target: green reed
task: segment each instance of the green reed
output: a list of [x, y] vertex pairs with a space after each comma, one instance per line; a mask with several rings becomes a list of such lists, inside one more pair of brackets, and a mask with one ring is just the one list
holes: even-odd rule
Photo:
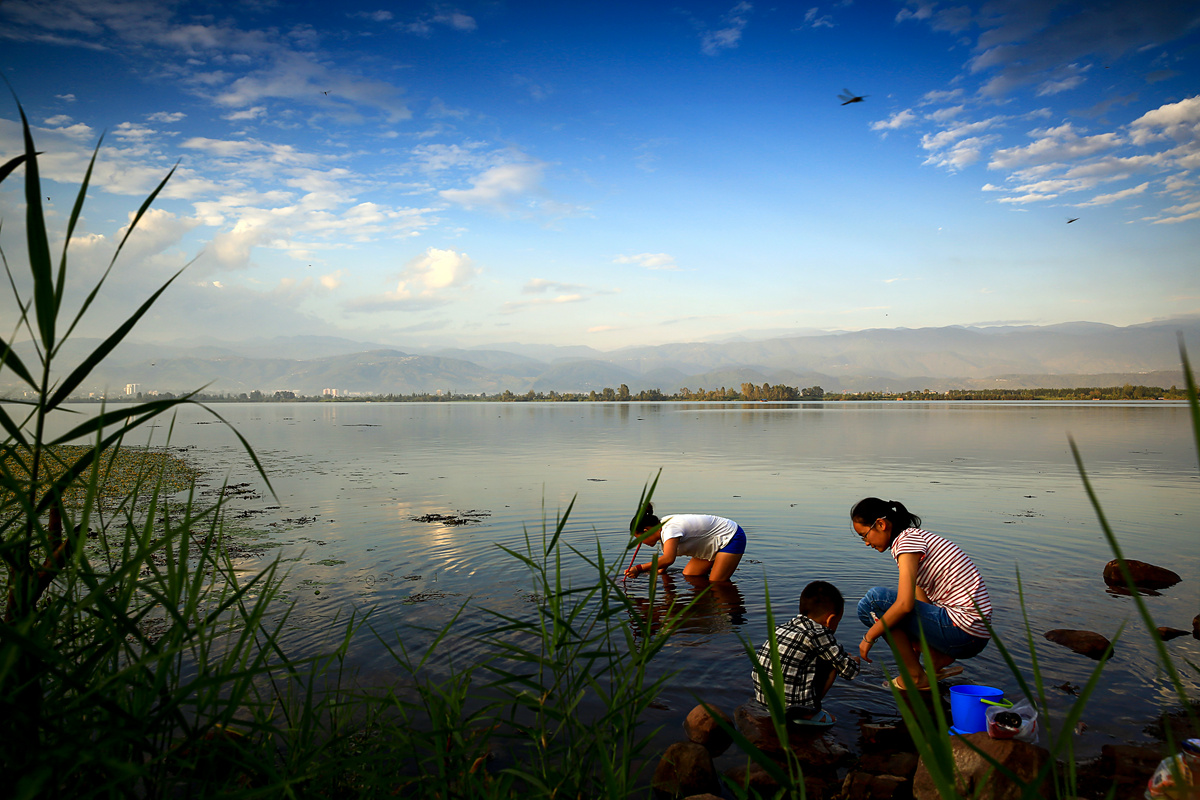
[[[0, 557], [6, 569], [0, 641], [0, 767], [15, 797], [458, 797], [505, 798], [646, 797], [656, 757], [643, 717], [670, 675], [650, 669], [683, 615], [670, 614], [661, 626], [630, 601], [621, 584], [622, 561], [608, 562], [598, 540], [593, 554], [563, 544], [571, 506], [507, 553], [528, 574], [535, 600], [526, 615], [504, 614], [464, 604], [421, 651], [375, 631], [393, 657], [395, 680], [392, 686], [363, 687], [345, 667], [352, 643], [372, 621], [369, 615], [343, 621], [341, 644], [321, 656], [293, 660], [282, 647], [291, 607], [280, 600], [278, 561], [243, 580], [219, 545], [224, 534], [221, 501], [203, 506], [147, 466], [114, 502], [100, 503], [113, 456], [135, 428], [195, 399], [191, 395], [106, 409], [56, 437], [47, 436], [47, 420], [117, 346], [179, 274], [157, 289], [81, 363], [62, 369], [57, 355], [111, 272], [123, 245], [73, 315], [63, 308], [68, 279], [66, 244], [56, 267], [51, 257], [34, 143], [22, 109], [25, 153], [0, 166], [0, 182], [24, 167], [30, 298], [3, 259], [20, 316], [12, 333], [0, 342], [0, 369], [14, 374], [36, 398], [0, 408], [5, 437], [0, 462]], [[1030, 797], [1052, 782], [1056, 797], [1071, 797], [1075, 787], [1071, 732], [1096, 687], [1104, 662], [1098, 664], [1070, 712], [1053, 728], [1033, 636], [1021, 594], [1032, 685], [998, 636], [995, 644], [1022, 691], [1039, 704], [1051, 754], [1044, 772], [1022, 789]], [[896, 694], [898, 707], [943, 798], [959, 797], [946, 715], [938, 703], [927, 707], [912, 690]], [[779, 797], [804, 797], [803, 766], [789, 751], [780, 765], [730, 728], [735, 744], [779, 782]], [[767, 619], [773, 670], [759, 664], [749, 644], [746, 655], [760, 674], [779, 740], [787, 740], [769, 596]], [[465, 663], [454, 660], [452, 640], [467, 613], [489, 621], [474, 637], [485, 653]], [[1124, 566], [1123, 557], [1073, 444], [1079, 470], [1111, 549]], [[1179, 671], [1160, 642], [1157, 653], [1185, 709], [1193, 713]], [[563, 557], [587, 561], [595, 577], [576, 584], [564, 578]], [[95, 159], [94, 153], [68, 221], [65, 243], [78, 223]], [[1193, 376], [1181, 346], [1199, 455], [1200, 415]], [[1124, 571], [1142, 623], [1153, 632], [1153, 619]], [[36, 356], [27, 363], [11, 346], [23, 330]], [[84, 541], [93, 525], [100, 529], [100, 553], [94, 559]], [[165, 184], [169, 174], [137, 211], [126, 239]], [[638, 501], [643, 514], [657, 478]], [[737, 797], [751, 794], [747, 786], [728, 786]], [[239, 437], [261, 475], [262, 469], [247, 442]], [[72, 452], [61, 448], [82, 441], [92, 445]]]

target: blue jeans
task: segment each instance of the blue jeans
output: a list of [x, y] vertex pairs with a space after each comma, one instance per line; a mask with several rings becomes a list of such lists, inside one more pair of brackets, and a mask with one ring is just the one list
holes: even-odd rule
[[[907, 634], [915, 644], [919, 644], [922, 630], [930, 648], [958, 660], [974, 657], [982, 651], [990, 640], [972, 635], [954, 625], [945, 609], [935, 605], [916, 601], [914, 610], [903, 618], [895, 627]], [[896, 590], [883, 587], [874, 587], [868, 590], [857, 606], [858, 618], [868, 628], [895, 603], [898, 595]]]

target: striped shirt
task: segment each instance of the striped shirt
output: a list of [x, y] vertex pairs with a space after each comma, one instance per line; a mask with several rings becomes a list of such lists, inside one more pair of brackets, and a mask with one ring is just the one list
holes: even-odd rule
[[930, 603], [946, 610], [952, 622], [961, 629], [976, 637], [991, 638], [982, 620], [991, 620], [992, 609], [987, 589], [976, 567], [962, 550], [947, 539], [918, 528], [910, 527], [895, 537], [891, 546], [892, 557], [898, 561], [901, 554], [916, 553], [920, 556], [916, 585], [923, 590]]

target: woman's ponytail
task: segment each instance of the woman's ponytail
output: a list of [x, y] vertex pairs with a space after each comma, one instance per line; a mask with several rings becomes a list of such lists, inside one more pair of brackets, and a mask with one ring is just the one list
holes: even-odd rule
[[893, 532], [897, 534], [909, 528], [921, 526], [921, 518], [908, 510], [901, 502], [893, 500], [887, 501], [873, 497], [869, 497], [861, 500], [852, 507], [850, 514], [852, 519], [862, 524], [869, 525], [881, 518], [887, 519], [892, 524]]

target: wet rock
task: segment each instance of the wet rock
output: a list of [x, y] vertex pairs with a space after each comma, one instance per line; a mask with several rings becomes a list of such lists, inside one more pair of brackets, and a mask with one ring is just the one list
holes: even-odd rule
[[[749, 797], [771, 797], [777, 795], [781, 787], [780, 783], [761, 765], [753, 761], [748, 766], [741, 765], [728, 769], [724, 774], [729, 781], [745, 790]], [[833, 797], [838, 784], [832, 775], [805, 772], [803, 781], [806, 799], [815, 800], [825, 800]], [[788, 769], [784, 766], [780, 766], [786, 775]]]
[[919, 763], [919, 757], [916, 752], [906, 751], [899, 751], [888, 753], [875, 753], [862, 756], [854, 768], [855, 770], [880, 775], [892, 775], [906, 777], [911, 777], [915, 772]]
[[882, 721], [861, 722], [859, 726], [861, 740], [864, 751], [882, 750], [883, 751], [910, 750], [914, 748], [913, 742], [906, 726], [901, 719]]
[[[806, 769], [810, 767], [823, 768], [834, 766], [852, 758], [850, 751], [831, 737], [823, 734], [823, 728], [795, 728], [787, 731], [788, 737], [787, 745]], [[734, 719], [737, 730], [754, 746], [768, 754], [779, 754], [783, 752], [783, 745], [780, 741], [769, 713], [759, 703], [746, 703], [736, 708]]]
[[1104, 744], [1101, 749], [1100, 765], [1103, 772], [1119, 783], [1145, 785], [1155, 770], [1159, 762], [1164, 756], [1162, 749], [1158, 748], [1126, 744]]
[[716, 707], [710, 706], [707, 711], [703, 705], [697, 705], [688, 715], [684, 722], [684, 731], [690, 741], [702, 745], [715, 757], [725, 752], [733, 741], [729, 732], [719, 724], [718, 718], [731, 728], [733, 723], [729, 716]]
[[1165, 641], [1167, 641], [1182, 636], [1187, 635], [1189, 631], [1173, 628], [1161, 626], [1157, 628], [1158, 635]]
[[1064, 629], [1055, 629], [1043, 633], [1046, 639], [1064, 646], [1076, 652], [1097, 660], [1101, 658], [1111, 643], [1107, 638], [1100, 634], [1091, 631]]
[[[1126, 564], [1129, 569], [1135, 586], [1142, 589], [1156, 590], [1170, 587], [1180, 582], [1181, 578], [1177, 573], [1165, 568], [1139, 561], [1127, 560]], [[1114, 560], [1107, 563], [1103, 572], [1104, 581], [1109, 585], [1115, 587], [1122, 587], [1126, 585], [1120, 569], [1118, 561]]]
[[1193, 619], [1192, 626], [1193, 624], [1193, 637], [1199, 639], [1200, 639], [1200, 615], [1196, 615]]
[[704, 793], [717, 794], [721, 791], [711, 754], [701, 745], [691, 742], [677, 742], [668, 747], [655, 770], [652, 783], [655, 794], [660, 797], [675, 798]]
[[894, 775], [878, 775], [865, 772], [850, 772], [846, 777], [841, 788], [841, 797], [845, 800], [902, 800], [911, 796], [912, 789], [910, 779]]
[[[1014, 739], [1001, 740], [990, 738], [985, 732], [951, 737], [951, 746], [955, 764], [957, 795], [982, 800], [1018, 800], [1022, 797], [1023, 785], [1032, 783], [1049, 757], [1048, 751], [1041, 747]], [[913, 793], [915, 800], [940, 800], [939, 793], [927, 766], [922, 759], [914, 776]], [[1039, 789], [1044, 797], [1054, 796], [1053, 781], [1044, 781]], [[1001, 774], [981, 752], [1003, 766], [1007, 774]]]

